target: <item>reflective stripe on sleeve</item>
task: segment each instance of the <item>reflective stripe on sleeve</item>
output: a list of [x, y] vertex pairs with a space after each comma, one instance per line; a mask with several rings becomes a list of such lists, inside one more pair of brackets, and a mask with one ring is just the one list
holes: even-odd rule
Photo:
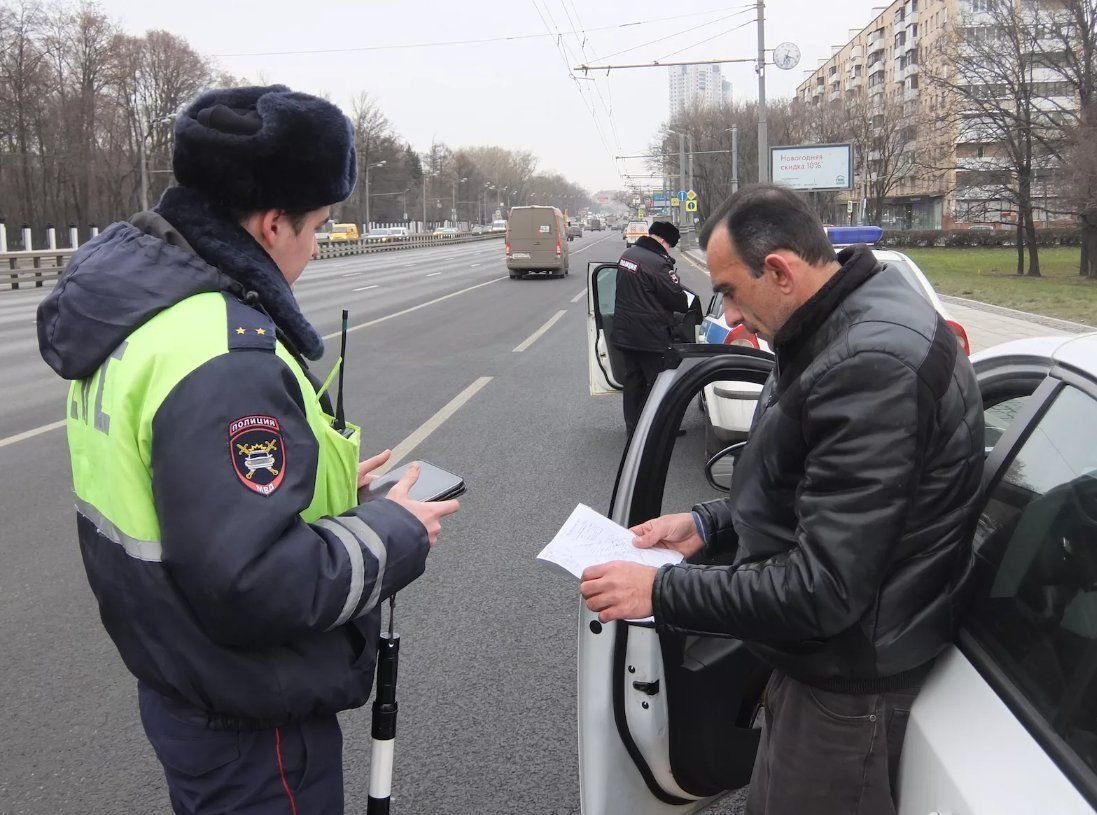
[[82, 516], [95, 526], [100, 535], [121, 546], [128, 555], [136, 559], [148, 562], [161, 562], [163, 554], [161, 541], [155, 540], [143, 540], [130, 536], [123, 532], [90, 503], [77, 498], [75, 507], [78, 514]]
[[340, 524], [331, 519], [326, 518], [317, 521], [316, 525], [333, 533], [346, 548], [351, 563], [351, 573], [350, 586], [344, 606], [335, 622], [330, 626], [329, 630], [345, 624], [351, 617], [361, 598], [364, 582], [364, 564], [360, 544], [352, 534]]
[[335, 521], [350, 530], [370, 551], [377, 563], [377, 571], [373, 591], [357, 616], [361, 616], [374, 608], [379, 600], [387, 559], [387, 551], [384, 544], [374, 530], [372, 529], [360, 519], [354, 516], [342, 516]]

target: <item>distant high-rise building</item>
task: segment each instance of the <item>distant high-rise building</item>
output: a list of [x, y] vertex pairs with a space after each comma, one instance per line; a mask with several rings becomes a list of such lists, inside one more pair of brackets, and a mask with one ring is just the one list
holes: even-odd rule
[[669, 67], [670, 115], [673, 117], [692, 107], [716, 106], [731, 102], [731, 83], [723, 79], [719, 65], [684, 65]]

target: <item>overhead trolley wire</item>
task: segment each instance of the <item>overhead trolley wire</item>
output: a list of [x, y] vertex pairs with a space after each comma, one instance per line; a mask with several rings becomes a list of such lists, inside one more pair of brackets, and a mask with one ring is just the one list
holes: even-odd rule
[[633, 21], [611, 25], [597, 27], [580, 31], [575, 30], [559, 32], [537, 33], [503, 35], [491, 37], [460, 40], [434, 41], [423, 42], [335, 48], [307, 49], [254, 52], [221, 53], [212, 55], [220, 58], [233, 57], [279, 56], [364, 52], [486, 44], [500, 42], [518, 41], [532, 39], [554, 38], [560, 35], [585, 35], [589, 32], [615, 30], [649, 25], [662, 22], [703, 16], [725, 12], [726, 7], [699, 12]]

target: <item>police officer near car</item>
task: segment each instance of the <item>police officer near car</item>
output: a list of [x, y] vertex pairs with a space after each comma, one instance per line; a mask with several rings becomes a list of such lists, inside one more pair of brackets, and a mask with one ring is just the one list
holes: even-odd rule
[[388, 451], [360, 463], [358, 427], [333, 418], [330, 402], [305, 362], [321, 358], [324, 342], [297, 305], [291, 287], [316, 251], [314, 232], [352, 191], [357, 175], [353, 127], [337, 106], [276, 85], [213, 90], [197, 97], [175, 121], [173, 167], [178, 186], [168, 189], [155, 208], [113, 225], [76, 252], [53, 292], [39, 306], [39, 347], [46, 362], [71, 383], [66, 409], [81, 553], [104, 625], [136, 680], [141, 720], [166, 776], [172, 806], [177, 813], [343, 813], [342, 738], [335, 713], [363, 705], [371, 692], [382, 601], [420, 576], [443, 517], [457, 510], [457, 501], [422, 503], [407, 498], [418, 472], [413, 467], [385, 498], [359, 504], [357, 491], [389, 457]]
[[634, 527], [635, 546], [677, 549], [689, 562], [659, 569], [620, 561], [591, 567], [584, 574], [580, 591], [602, 622], [653, 616], [660, 631], [730, 636], [743, 640], [773, 671], [763, 698], [764, 724], [746, 808], [747, 815], [894, 815], [897, 772], [909, 711], [937, 656], [952, 642], [962, 608], [984, 458], [982, 402], [972, 367], [940, 313], [895, 270], [881, 265], [867, 246], [849, 247], [836, 255], [818, 218], [800, 195], [786, 188], [758, 185], [738, 191], [715, 212], [700, 234], [715, 292], [723, 295], [727, 324], [742, 323], [772, 344], [777, 364], [762, 392], [748, 442], [735, 462], [729, 498], [698, 504], [689, 512], [665, 515]]
[[676, 313], [684, 313], [688, 307], [688, 297], [681, 285], [669, 250], [678, 244], [680, 237], [678, 228], [666, 221], [656, 221], [649, 226], [647, 236], [643, 236], [624, 252], [618, 262], [613, 330], [609, 340], [619, 353], [618, 358], [622, 363], [623, 410], [627, 433], [631, 438], [655, 379], [664, 367], [665, 353], [675, 340]]

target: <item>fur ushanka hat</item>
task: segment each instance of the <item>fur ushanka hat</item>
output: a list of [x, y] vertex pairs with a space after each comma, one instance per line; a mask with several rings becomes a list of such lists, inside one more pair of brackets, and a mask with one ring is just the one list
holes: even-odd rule
[[282, 85], [217, 89], [200, 94], [175, 121], [174, 174], [179, 184], [203, 193], [213, 204], [244, 210], [280, 208], [291, 211], [311, 211], [349, 198], [356, 180], [355, 142], [352, 123], [336, 106], [315, 96], [294, 92]]

